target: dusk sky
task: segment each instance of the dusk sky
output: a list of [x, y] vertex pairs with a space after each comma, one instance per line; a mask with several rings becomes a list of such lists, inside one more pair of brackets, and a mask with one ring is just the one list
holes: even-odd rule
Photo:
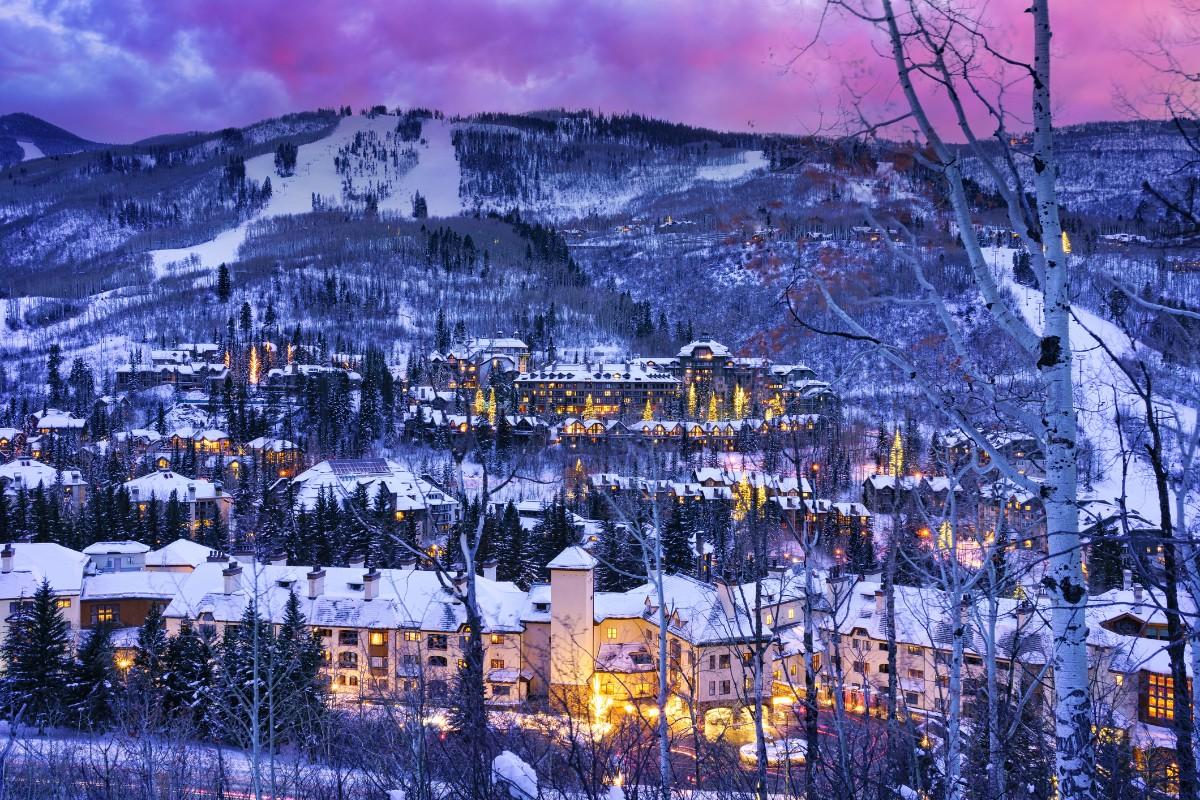
[[[858, 86], [890, 86], [871, 75], [881, 66], [867, 30], [843, 18], [829, 23], [822, 43], [797, 61], [798, 48], [811, 37], [819, 15], [820, 0], [726, 0], [206, 0], [0, 0], [0, 113], [25, 110], [94, 140], [122, 142], [171, 131], [218, 128], [319, 106], [384, 104], [432, 106], [452, 114], [486, 110], [522, 111], [559, 106], [642, 113], [721, 129], [800, 132], [828, 126], [844, 105], [843, 78]], [[1142, 46], [1150, 25], [1173, 26], [1171, 0], [1056, 0], [1052, 5], [1055, 33], [1057, 107], [1059, 123], [1125, 118], [1114, 97], [1117, 85], [1136, 96], [1151, 74], [1129, 50]], [[1018, 0], [994, 0], [986, 12], [997, 33], [1019, 49], [1027, 23]], [[882, 114], [887, 101], [882, 92], [872, 100]]]

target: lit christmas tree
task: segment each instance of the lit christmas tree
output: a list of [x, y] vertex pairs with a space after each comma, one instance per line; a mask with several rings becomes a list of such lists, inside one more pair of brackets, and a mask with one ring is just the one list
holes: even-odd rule
[[651, 401], [647, 399], [643, 410], [642, 417], [642, 421], [651, 421], [653, 418], [653, 407]]
[[258, 354], [256, 346], [251, 346], [249, 358], [249, 371], [248, 380], [251, 385], [258, 385], [260, 378], [260, 371]]
[[899, 428], [897, 428], [894, 436], [889, 455], [888, 475], [898, 477], [903, 474], [904, 466], [904, 446]]

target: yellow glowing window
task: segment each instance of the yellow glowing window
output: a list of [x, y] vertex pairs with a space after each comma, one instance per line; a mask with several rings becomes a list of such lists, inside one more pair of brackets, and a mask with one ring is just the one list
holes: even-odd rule
[[420, 641], [420, 633], [415, 631], [405, 631], [403, 637], [405, 641]]
[[614, 626], [610, 626], [607, 630], [607, 638], [610, 640], [617, 640], [617, 628]]
[[66, 609], [71, 607], [72, 603], [71, 598], [57, 598], [55, 603], [57, 609]]
[[491, 634], [490, 640], [492, 644], [504, 644], [504, 636], [501, 634]]
[[385, 632], [373, 631], [370, 633], [369, 640], [370, 644], [376, 646], [385, 644]]

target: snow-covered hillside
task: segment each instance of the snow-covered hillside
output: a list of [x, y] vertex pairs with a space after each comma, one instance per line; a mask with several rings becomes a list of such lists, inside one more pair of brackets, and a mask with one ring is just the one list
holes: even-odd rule
[[[307, 213], [314, 210], [314, 203], [324, 207], [338, 206], [342, 201], [348, 178], [337, 169], [336, 159], [360, 135], [387, 137], [396, 130], [397, 117], [392, 115], [358, 116], [344, 117], [330, 136], [299, 147], [294, 173], [289, 176], [279, 176], [271, 153], [246, 160], [246, 178], [260, 182], [270, 179], [273, 194], [257, 215], [207, 241], [192, 246], [151, 251], [155, 274], [160, 277], [179, 270], [210, 269], [221, 263], [236, 261], [239, 248], [246, 238], [251, 222], [274, 217]], [[458, 194], [460, 176], [451, 139], [451, 124], [443, 120], [427, 120], [422, 129], [422, 141], [411, 144], [416, 156], [416, 164], [399, 175], [397, 180], [388, 184], [388, 193], [377, 200], [379, 210], [411, 215], [414, 192], [425, 196], [430, 216], [455, 216], [463, 210]]]

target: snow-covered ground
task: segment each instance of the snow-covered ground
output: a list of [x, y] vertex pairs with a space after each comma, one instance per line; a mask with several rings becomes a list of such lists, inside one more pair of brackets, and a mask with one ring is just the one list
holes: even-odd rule
[[[397, 118], [391, 115], [365, 116], [344, 117], [330, 136], [299, 147], [294, 175], [282, 178], [276, 173], [273, 153], [265, 154], [246, 161], [246, 177], [259, 183], [270, 177], [273, 195], [255, 217], [205, 242], [187, 247], [151, 251], [155, 273], [160, 277], [178, 270], [211, 269], [221, 263], [235, 261], [252, 221], [311, 212], [314, 194], [327, 202], [341, 203], [344, 176], [338, 173], [334, 161], [340, 149], [350, 143], [358, 133], [373, 132], [381, 137], [395, 131]], [[423, 126], [421, 142], [412, 144], [418, 158], [417, 164], [395, 183], [390, 194], [379, 202], [380, 210], [411, 214], [413, 194], [418, 191], [425, 197], [430, 216], [453, 216], [463, 211], [459, 195], [460, 172], [452, 142], [452, 125], [444, 120], [426, 120]]]
[[[1074, 306], [1070, 332], [1076, 392], [1077, 415], [1080, 430], [1093, 445], [1103, 477], [1093, 484], [1090, 494], [1098, 500], [1111, 501], [1124, 496], [1130, 509], [1138, 513], [1149, 522], [1157, 524], [1159, 519], [1157, 495], [1153, 475], [1148, 464], [1140, 458], [1133, 460], [1126, 476], [1122, 472], [1121, 455], [1129, 446], [1122, 448], [1116, 425], [1117, 412], [1135, 418], [1144, 414], [1128, 379], [1112, 361], [1098, 339], [1120, 357], [1133, 352], [1134, 345], [1118, 326], [1078, 306]], [[1039, 333], [1043, 323], [1041, 292], [1013, 282], [1011, 268], [1014, 248], [992, 247], [984, 250], [1000, 281], [1012, 293], [1023, 316]], [[1183, 430], [1192, 430], [1197, 423], [1197, 407], [1159, 397], [1155, 400], [1162, 408], [1169, 409]]]
[[768, 161], [764, 152], [760, 150], [752, 151], [743, 151], [735, 163], [712, 165], [698, 167], [695, 178], [702, 181], [733, 181], [746, 177], [757, 170], [768, 168]]
[[23, 161], [27, 161], [44, 157], [43, 152], [34, 142], [18, 140], [17, 143], [21, 148], [23, 152]]

